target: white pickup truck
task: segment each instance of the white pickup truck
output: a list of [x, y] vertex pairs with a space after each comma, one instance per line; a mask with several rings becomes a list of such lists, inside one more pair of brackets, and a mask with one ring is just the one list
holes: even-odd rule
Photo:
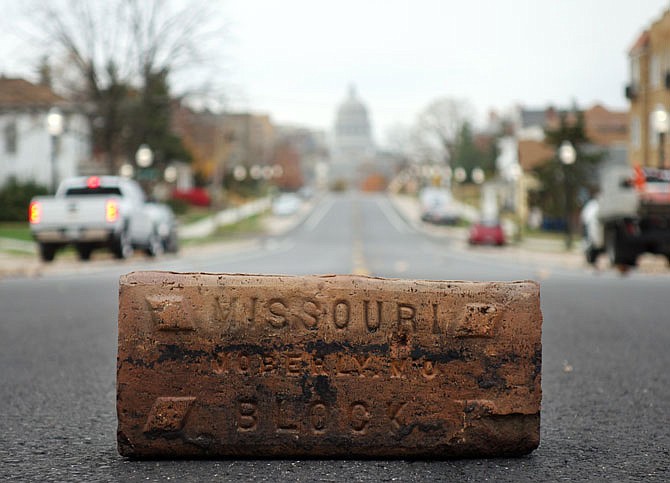
[[88, 260], [93, 250], [99, 248], [109, 248], [116, 258], [126, 258], [132, 255], [134, 248], [144, 249], [151, 257], [166, 251], [177, 251], [176, 223], [171, 210], [165, 205], [146, 202], [143, 191], [134, 180], [113, 176], [92, 176], [87, 177], [75, 177], [64, 180], [53, 197], [35, 197], [29, 205], [29, 218], [32, 234], [39, 245], [40, 256], [45, 261], [52, 261], [59, 249], [67, 245], [74, 245], [81, 260]]
[[584, 237], [584, 249], [587, 262], [595, 264], [600, 253], [606, 253], [611, 263], [618, 266], [635, 266], [639, 255], [646, 252], [666, 256], [670, 262], [670, 171], [650, 168], [638, 168], [615, 167], [603, 172], [600, 196], [584, 205], [581, 215]]

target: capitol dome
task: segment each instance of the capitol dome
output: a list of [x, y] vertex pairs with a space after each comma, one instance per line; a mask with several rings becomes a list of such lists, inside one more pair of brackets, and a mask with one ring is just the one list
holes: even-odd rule
[[335, 136], [341, 141], [352, 136], [358, 138], [359, 143], [363, 142], [368, 144], [372, 144], [371, 137], [371, 129], [368, 115], [368, 111], [364, 104], [358, 98], [356, 93], [355, 86], [350, 86], [348, 97], [341, 103], [337, 111], [335, 127]]
[[355, 88], [350, 86], [347, 98], [339, 106], [336, 112], [333, 141], [331, 173], [335, 179], [347, 180], [352, 183], [357, 180], [361, 166], [373, 157], [375, 151], [371, 133], [372, 129], [367, 107], [357, 96]]

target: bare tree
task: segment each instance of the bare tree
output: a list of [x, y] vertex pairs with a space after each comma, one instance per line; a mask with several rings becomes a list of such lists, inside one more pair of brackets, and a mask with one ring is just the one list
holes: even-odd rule
[[441, 163], [449, 160], [454, 154], [454, 149], [461, 131], [464, 124], [471, 123], [474, 116], [474, 108], [467, 100], [448, 98], [440, 98], [433, 101], [420, 113], [412, 133], [412, 142], [414, 155], [420, 161], [436, 162]]
[[88, 104], [91, 124], [98, 135], [96, 141], [107, 154], [110, 169], [114, 167], [114, 158], [123, 152], [118, 140], [123, 138], [129, 98], [140, 98], [140, 104], [148, 104], [147, 97], [152, 95], [150, 84], [162, 76], [167, 86], [168, 77], [190, 71], [178, 96], [203, 95], [205, 85], [209, 94], [218, 96], [221, 91], [212, 88], [214, 76], [207, 69], [219, 65], [217, 57], [225, 36], [225, 27], [218, 14], [216, 3], [205, 0], [174, 1], [160, 0], [107, 0], [103, 2], [88, 0], [36, 2], [29, 8], [33, 27], [32, 37], [40, 41], [55, 61], [54, 76], [55, 87], [73, 99]]
[[385, 133], [386, 142], [392, 152], [405, 157], [409, 157], [411, 154], [411, 141], [412, 131], [410, 126], [402, 123], [394, 123], [388, 127]]

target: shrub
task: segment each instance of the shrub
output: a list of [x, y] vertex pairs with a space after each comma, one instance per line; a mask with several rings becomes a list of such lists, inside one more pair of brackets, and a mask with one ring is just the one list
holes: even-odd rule
[[166, 204], [171, 208], [175, 215], [181, 215], [185, 214], [188, 210], [189, 205], [186, 201], [179, 199], [169, 199]]
[[0, 190], [0, 221], [16, 221], [27, 222], [28, 216], [28, 209], [31, 198], [35, 196], [44, 195], [48, 193], [47, 188], [32, 181], [24, 182], [19, 181], [12, 176]]

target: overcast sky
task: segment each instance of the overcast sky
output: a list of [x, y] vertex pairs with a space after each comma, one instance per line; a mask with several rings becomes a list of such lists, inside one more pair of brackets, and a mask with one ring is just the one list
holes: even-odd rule
[[516, 103], [532, 107], [542, 107], [549, 103], [568, 106], [573, 98], [583, 107], [599, 101], [612, 108], [627, 108], [623, 93], [628, 74], [628, 50], [639, 34], [669, 6], [668, 0], [412, 0], [340, 0], [333, 2], [306, 0], [267, 1], [229, 0], [225, 7], [232, 20], [231, 66], [236, 83], [244, 88], [247, 108], [270, 111], [276, 120], [303, 123], [328, 128], [332, 126], [337, 105], [344, 97], [349, 83], [354, 83], [370, 110], [378, 141], [384, 141], [387, 128], [394, 123], [412, 123], [418, 112], [434, 98], [446, 96], [470, 99], [482, 118], [491, 106], [502, 110]]
[[[670, 5], [670, 0], [340, 0], [331, 2], [312, 0], [225, 0], [220, 3], [230, 29], [229, 42], [221, 47], [226, 60], [222, 74], [230, 87], [230, 107], [269, 113], [275, 121], [331, 129], [337, 106], [346, 95], [348, 84], [353, 83], [369, 109], [377, 142], [385, 141], [387, 128], [396, 123], [412, 124], [418, 112], [434, 99], [442, 96], [470, 99], [482, 119], [490, 108], [505, 109], [516, 103], [531, 107], [544, 107], [549, 103], [566, 106], [574, 99], [584, 108], [598, 101], [612, 108], [627, 108], [623, 90], [629, 74], [627, 51], [640, 33]], [[0, 42], [0, 70], [9, 76], [34, 71], [26, 68], [25, 53], [14, 41]], [[0, 0], [5, 15], [19, 2]]]

